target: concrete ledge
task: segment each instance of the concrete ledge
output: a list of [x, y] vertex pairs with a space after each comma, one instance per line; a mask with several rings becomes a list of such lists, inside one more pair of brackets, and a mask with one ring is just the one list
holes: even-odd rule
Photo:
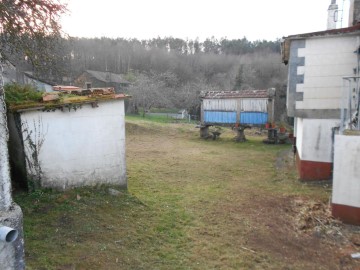
[[0, 240], [0, 266], [1, 270], [20, 270], [25, 269], [24, 252], [23, 224], [23, 215], [21, 209], [17, 204], [13, 204], [9, 211], [0, 211], [0, 226], [7, 226], [18, 230], [18, 237], [13, 243], [7, 243]]

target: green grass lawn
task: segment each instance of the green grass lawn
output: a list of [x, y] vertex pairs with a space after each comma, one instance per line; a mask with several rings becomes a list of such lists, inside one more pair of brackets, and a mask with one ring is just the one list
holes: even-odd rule
[[232, 138], [234, 134], [226, 128], [218, 141], [200, 140], [197, 128], [188, 124], [164, 124], [127, 116], [127, 149], [128, 189], [117, 196], [110, 195], [107, 186], [80, 188], [63, 192], [44, 190], [29, 194], [19, 193], [14, 197], [23, 210], [27, 269], [329, 269], [336, 259], [328, 259], [333, 248], [321, 240], [310, 235], [301, 236], [295, 229], [293, 201], [298, 199], [328, 202], [330, 189], [323, 185], [308, 185], [298, 181], [291, 158], [284, 158], [279, 164], [279, 156], [290, 149], [290, 145], [264, 145], [261, 137], [249, 137], [246, 143], [235, 143]]

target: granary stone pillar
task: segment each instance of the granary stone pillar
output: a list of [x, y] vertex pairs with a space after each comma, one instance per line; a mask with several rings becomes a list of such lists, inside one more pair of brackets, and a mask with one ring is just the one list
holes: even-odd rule
[[201, 126], [200, 129], [200, 137], [203, 138], [208, 138], [209, 132], [209, 126]]

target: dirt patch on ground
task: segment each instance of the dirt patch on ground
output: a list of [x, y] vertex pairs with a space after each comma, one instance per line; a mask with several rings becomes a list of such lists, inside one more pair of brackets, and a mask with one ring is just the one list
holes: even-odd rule
[[[360, 269], [360, 261], [351, 258], [351, 254], [360, 252], [359, 243], [360, 227], [347, 225], [333, 218], [331, 214], [331, 210], [330, 199], [325, 201], [305, 196], [281, 196], [271, 197], [265, 194], [254, 197], [255, 198], [245, 210], [248, 214], [254, 216], [253, 220], [255, 220], [259, 229], [249, 233], [249, 246], [255, 250], [269, 252], [283, 259], [286, 263], [286, 269], [291, 269], [294, 264], [303, 269], [312, 269], [313, 265], [318, 265], [316, 269]], [[280, 151], [276, 160], [276, 168], [283, 171], [294, 170], [294, 166], [292, 153], [288, 150]], [[329, 184], [325, 182], [315, 184], [329, 189]], [[260, 214], [254, 213], [254, 209], [260, 210]]]
[[[360, 269], [360, 261], [351, 258], [351, 254], [359, 252], [359, 237], [360, 231], [358, 227], [346, 225], [332, 218], [328, 205], [322, 202], [300, 197], [273, 197], [263, 193], [256, 194], [246, 189], [248, 200], [236, 199], [222, 203], [205, 219], [208, 224], [218, 225], [220, 217], [227, 221], [223, 229], [231, 235], [227, 236], [221, 235], [222, 239], [231, 238], [237, 247], [252, 257], [260, 268], [281, 269]], [[206, 231], [209, 237], [215, 236]], [[238, 191], [233, 194], [239, 196]], [[234, 226], [231, 230], [228, 226]]]

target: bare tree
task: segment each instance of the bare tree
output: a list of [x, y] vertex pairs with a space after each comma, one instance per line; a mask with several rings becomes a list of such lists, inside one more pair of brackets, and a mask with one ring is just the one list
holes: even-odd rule
[[143, 109], [143, 118], [145, 115], [145, 113], [155, 106], [160, 107], [165, 107], [170, 105], [170, 101], [166, 97], [165, 91], [166, 83], [160, 79], [161, 75], [154, 75], [156, 74], [150, 76], [145, 74], [139, 74], [137, 77], [136, 82], [129, 88], [129, 92], [132, 96], [132, 102], [135, 110], [140, 107]]

